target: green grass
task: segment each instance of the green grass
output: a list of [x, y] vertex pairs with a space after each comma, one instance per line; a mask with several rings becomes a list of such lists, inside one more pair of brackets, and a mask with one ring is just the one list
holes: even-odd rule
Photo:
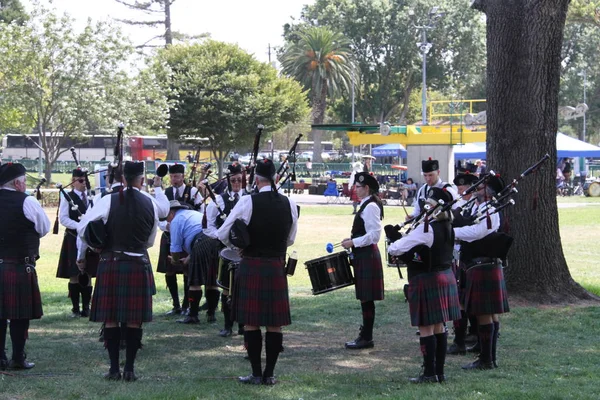
[[[54, 278], [62, 236], [49, 235], [42, 240], [42, 258], [37, 266], [46, 315], [40, 320], [32, 322], [27, 350], [30, 360], [38, 363], [32, 371], [0, 376], [0, 399], [75, 399], [98, 398], [203, 399], [244, 398], [310, 399], [383, 398], [406, 399], [598, 399], [597, 377], [600, 373], [600, 347], [596, 338], [600, 328], [600, 308], [596, 306], [516, 307], [502, 318], [502, 330], [499, 346], [499, 369], [482, 372], [463, 372], [460, 367], [471, 360], [468, 356], [448, 357], [446, 371], [449, 381], [446, 385], [409, 385], [408, 378], [418, 375], [422, 361], [414, 328], [410, 327], [408, 311], [401, 289], [405, 281], [400, 280], [395, 269], [385, 268], [386, 300], [377, 303], [374, 349], [356, 352], [345, 351], [342, 343], [356, 337], [361, 320], [359, 302], [355, 299], [352, 287], [312, 297], [310, 283], [302, 262], [325, 255], [325, 243], [339, 241], [348, 236], [352, 220], [351, 205], [343, 206], [303, 206], [296, 246], [300, 259], [295, 276], [289, 279], [293, 324], [284, 330], [284, 347], [275, 372], [282, 382], [274, 387], [245, 387], [235, 382], [235, 377], [250, 373], [249, 363], [243, 359], [242, 338], [237, 336], [225, 339], [216, 336], [223, 322], [219, 313], [217, 325], [182, 326], [164, 315], [171, 305], [162, 274], [155, 274], [159, 294], [154, 297], [154, 321], [144, 327], [144, 348], [139, 352], [136, 371], [142, 378], [136, 383], [106, 382], [100, 377], [108, 368], [108, 356], [97, 339], [98, 324], [69, 318], [70, 303], [66, 295], [67, 281]], [[573, 278], [597, 294], [600, 290], [600, 272], [598, 268], [600, 232], [594, 227], [600, 219], [600, 206], [559, 209], [562, 244]], [[385, 207], [386, 224], [404, 219], [402, 208]], [[157, 260], [158, 254], [156, 245], [150, 252], [152, 260]], [[47, 211], [53, 218], [54, 208]]]

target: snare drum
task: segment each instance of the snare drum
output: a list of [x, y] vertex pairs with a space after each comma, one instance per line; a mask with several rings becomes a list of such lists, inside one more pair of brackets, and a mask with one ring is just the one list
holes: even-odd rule
[[305, 262], [306, 267], [308, 271], [312, 286], [313, 295], [317, 295], [355, 284], [354, 279], [350, 265], [349, 257], [346, 251], [341, 252], [329, 255]]
[[241, 258], [237, 251], [227, 248], [223, 248], [220, 253], [220, 257], [218, 274], [216, 282], [219, 287], [225, 290], [229, 290], [232, 285], [231, 275], [235, 276], [235, 272], [230, 272], [237, 269], [241, 260]]
[[599, 197], [600, 195], [600, 182], [596, 181], [597, 182], [587, 182], [585, 183], [583, 188], [585, 197]]

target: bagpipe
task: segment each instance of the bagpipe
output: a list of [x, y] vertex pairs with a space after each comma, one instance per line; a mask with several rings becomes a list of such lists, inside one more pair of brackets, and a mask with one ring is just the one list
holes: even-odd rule
[[255, 189], [256, 185], [255, 178], [255, 173], [258, 155], [260, 143], [260, 138], [264, 129], [264, 125], [260, 124], [257, 127], [253, 145], [253, 149], [247, 170], [249, 175], [246, 184], [246, 189], [247, 193], [252, 193]]
[[[289, 180], [292, 182], [296, 181], [296, 172], [295, 174], [297, 156], [296, 155], [296, 148], [300, 140], [303, 135], [299, 134], [295, 140], [293, 144], [285, 158], [277, 171], [277, 190], [281, 189], [285, 183]], [[290, 169], [290, 158], [292, 161], [291, 172]]]

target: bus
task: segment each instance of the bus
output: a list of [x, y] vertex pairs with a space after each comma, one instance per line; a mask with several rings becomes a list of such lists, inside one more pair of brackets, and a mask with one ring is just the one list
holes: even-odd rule
[[[79, 161], [113, 161], [116, 135], [100, 135], [88, 135], [65, 139], [62, 148], [64, 152], [59, 156], [58, 161], [72, 161], [72, 156], [69, 149], [74, 146]], [[134, 160], [166, 160], [167, 148], [167, 135], [158, 136], [130, 136], [125, 138], [125, 155]], [[2, 160], [38, 159], [39, 155], [39, 150], [37, 146], [40, 137], [36, 134], [23, 135], [13, 134], [6, 134], [2, 139]], [[208, 143], [208, 139], [202, 138], [190, 138], [180, 143], [179, 160], [185, 160], [190, 151], [194, 157], [198, 146], [205, 147]], [[200, 160], [211, 160], [211, 154], [209, 150], [203, 149], [200, 154]]]

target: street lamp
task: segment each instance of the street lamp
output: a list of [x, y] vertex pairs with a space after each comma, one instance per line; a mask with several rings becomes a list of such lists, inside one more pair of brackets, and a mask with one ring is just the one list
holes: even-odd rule
[[[443, 12], [439, 12], [439, 7], [435, 6], [428, 12], [427, 22], [422, 25], [415, 25], [416, 29], [421, 31], [421, 42], [418, 42], [417, 45], [422, 55], [422, 125], [427, 125], [426, 98], [426, 57], [432, 46], [432, 44], [427, 42], [427, 30], [430, 30], [434, 28], [437, 21], [446, 14]], [[409, 16], [414, 16], [414, 11], [409, 9]]]
[[[586, 104], [586, 95], [587, 77], [586, 70], [582, 70], [578, 75], [583, 77], [583, 104]], [[585, 142], [586, 134], [586, 114], [584, 111], [583, 116], [583, 123], [582, 136], [581, 140]]]

